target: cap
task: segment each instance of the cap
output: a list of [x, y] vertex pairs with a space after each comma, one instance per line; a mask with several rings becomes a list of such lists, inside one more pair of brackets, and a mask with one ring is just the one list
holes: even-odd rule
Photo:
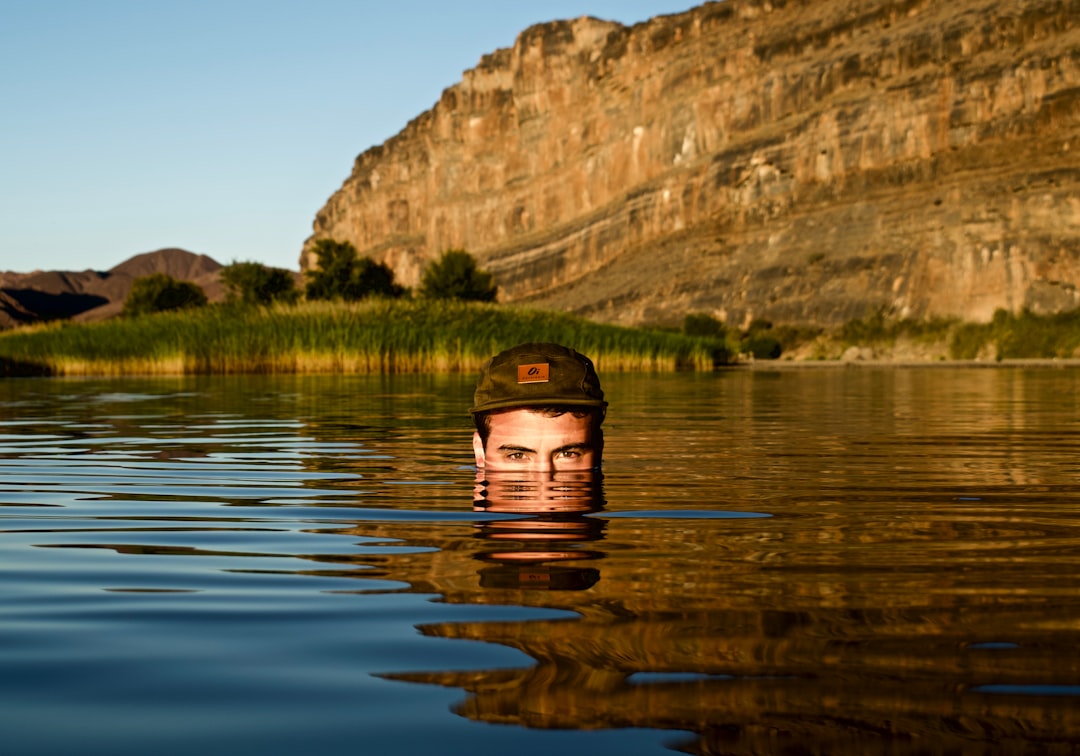
[[549, 343], [525, 343], [499, 353], [484, 365], [474, 393], [474, 405], [469, 411], [474, 414], [493, 410], [535, 406], [557, 405], [605, 408], [607, 404], [592, 362], [589, 358], [569, 348]]

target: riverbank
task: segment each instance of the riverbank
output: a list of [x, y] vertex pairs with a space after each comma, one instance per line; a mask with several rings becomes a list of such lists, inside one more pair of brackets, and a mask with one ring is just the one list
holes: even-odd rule
[[956, 368], [1001, 369], [1045, 368], [1066, 369], [1080, 368], [1080, 358], [1031, 358], [1033, 359], [973, 360], [943, 360], [933, 361], [880, 359], [843, 361], [837, 360], [745, 360], [724, 365], [719, 368], [726, 370], [757, 370], [764, 371], [787, 370], [829, 370], [890, 368], [903, 369], [939, 369]]
[[550, 341], [570, 345], [589, 355], [603, 371], [664, 370], [710, 370], [726, 360], [727, 348], [723, 340], [662, 331], [600, 324], [564, 314], [488, 304], [450, 301], [365, 300], [353, 303], [306, 302], [290, 306], [246, 307], [217, 306], [88, 324], [56, 323], [0, 333], [0, 375], [103, 376], [256, 373], [474, 372], [492, 355], [515, 344], [530, 341]]
[[998, 309], [989, 322], [969, 323], [951, 319], [911, 320], [892, 320], [879, 313], [860, 319], [853, 320], [834, 330], [812, 332], [807, 329], [781, 327], [765, 333], [774, 333], [782, 348], [779, 360], [769, 361], [776, 364], [909, 365], [949, 364], [954, 365], [1066, 365], [1080, 360], [1080, 310], [1040, 315], [1025, 310], [1015, 314]]

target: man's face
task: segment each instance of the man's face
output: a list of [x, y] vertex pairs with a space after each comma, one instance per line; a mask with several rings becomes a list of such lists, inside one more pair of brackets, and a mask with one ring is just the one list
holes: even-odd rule
[[525, 409], [494, 413], [489, 419], [490, 433], [485, 447], [478, 434], [474, 434], [474, 449], [477, 466], [488, 470], [551, 473], [558, 471], [585, 470], [594, 468], [599, 462], [600, 450], [596, 448], [596, 439], [592, 438], [592, 421], [589, 416], [577, 417], [569, 412], [553, 416]]

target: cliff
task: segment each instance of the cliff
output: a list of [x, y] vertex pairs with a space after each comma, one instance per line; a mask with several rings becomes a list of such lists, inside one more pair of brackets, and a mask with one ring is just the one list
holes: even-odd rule
[[318, 213], [300, 265], [311, 265], [310, 244], [323, 236], [353, 242], [361, 253], [388, 263], [405, 285], [415, 285], [425, 264], [448, 248], [466, 248], [497, 278], [501, 300], [576, 311], [592, 318], [629, 324], [679, 322], [687, 312], [709, 312], [737, 325], [754, 318], [830, 325], [877, 310], [904, 317], [954, 316], [986, 321], [997, 307], [1052, 312], [1080, 306], [1080, 0], [726, 0], [629, 27], [588, 17], [527, 28], [510, 49], [495, 50], [392, 139], [359, 155], [346, 182]]

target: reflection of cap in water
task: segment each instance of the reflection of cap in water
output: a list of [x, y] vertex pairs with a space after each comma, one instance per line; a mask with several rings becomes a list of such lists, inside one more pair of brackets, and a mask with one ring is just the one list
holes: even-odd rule
[[605, 408], [607, 404], [592, 362], [589, 358], [569, 348], [550, 343], [528, 343], [516, 346], [493, 357], [483, 368], [474, 395], [474, 406], [470, 409], [471, 413], [520, 407], [557, 405]]
[[480, 585], [484, 588], [527, 590], [585, 590], [596, 584], [600, 578], [600, 572], [593, 568], [561, 567], [539, 565], [535, 566], [488, 568], [480, 571]]

